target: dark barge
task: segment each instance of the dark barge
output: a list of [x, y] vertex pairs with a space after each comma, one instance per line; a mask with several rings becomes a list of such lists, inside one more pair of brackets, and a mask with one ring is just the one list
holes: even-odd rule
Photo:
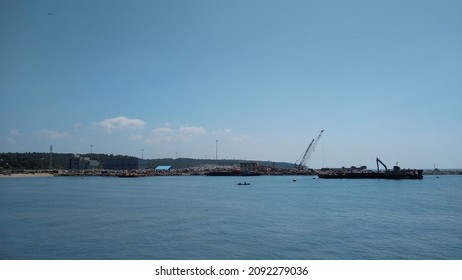
[[[361, 169], [363, 170], [353, 169], [336, 169], [322, 170], [317, 173], [317, 177], [325, 179], [393, 179], [397, 180], [404, 179], [423, 179], [423, 170], [417, 169], [401, 169], [398, 165], [394, 166], [392, 170], [388, 170], [387, 166], [383, 163], [380, 159], [376, 158], [377, 166], [377, 172]], [[385, 168], [385, 172], [380, 172], [379, 167], [379, 163]]]

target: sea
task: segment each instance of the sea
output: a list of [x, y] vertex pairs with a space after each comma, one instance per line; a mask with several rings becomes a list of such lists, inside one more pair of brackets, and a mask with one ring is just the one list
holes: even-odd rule
[[[421, 180], [341, 179], [320, 179], [310, 176], [267, 176], [245, 177], [170, 176], [136, 178], [92, 177], [0, 178], [0, 259], [7, 260], [243, 260], [431, 260], [462, 260], [462, 175], [426, 176]], [[251, 185], [237, 185], [246, 181]]]

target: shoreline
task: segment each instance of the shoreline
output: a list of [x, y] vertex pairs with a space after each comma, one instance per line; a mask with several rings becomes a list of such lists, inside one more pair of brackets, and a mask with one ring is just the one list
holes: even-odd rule
[[[38, 178], [70, 176], [75, 176], [84, 177], [91, 176], [114, 177], [139, 177], [162, 176], [196, 176], [215, 175], [212, 173], [219, 173], [216, 175], [228, 175], [243, 176], [247, 174], [236, 174], [230, 169], [198, 169], [182, 169], [165, 171], [149, 170], [97, 170], [93, 169], [77, 170], [38, 170], [34, 172], [33, 170], [27, 170], [16, 172], [4, 172], [0, 173], [0, 178]], [[251, 175], [264, 175], [273, 176], [277, 175], [282, 176], [316, 176], [320, 170], [295, 170], [284, 169], [280, 170], [264, 170]], [[423, 170], [423, 175], [426, 176], [431, 175], [435, 176], [442, 175], [462, 175], [462, 169], [455, 169], [453, 170]]]
[[13, 173], [11, 174], [0, 174], [0, 178], [32, 178], [49, 177], [53, 177], [54, 175], [55, 174], [47, 173]]

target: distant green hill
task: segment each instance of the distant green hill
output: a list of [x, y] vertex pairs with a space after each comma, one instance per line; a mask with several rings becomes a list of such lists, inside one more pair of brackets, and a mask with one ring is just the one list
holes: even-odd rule
[[[229, 166], [238, 165], [242, 162], [256, 162], [261, 165], [288, 169], [293, 167], [293, 163], [281, 162], [260, 161], [238, 160], [217, 160], [203, 159], [181, 158], [174, 159], [170, 158], [165, 158], [161, 159], [148, 159], [148, 168], [154, 168], [158, 166], [172, 166], [172, 168], [177, 169], [199, 167], [207, 165], [214, 165]], [[50, 161], [50, 153], [33, 153], [0, 153], [0, 170], [21, 170], [26, 169], [30, 170], [39, 169], [48, 169]], [[66, 169], [69, 165], [69, 161], [76, 155], [69, 153], [52, 153], [52, 169]], [[96, 160], [102, 165], [106, 159], [123, 158], [134, 158], [132, 157], [123, 155], [93, 154], [80, 154], [80, 156]]]
[[[0, 170], [17, 170], [28, 169], [32, 170], [37, 169], [48, 169], [50, 162], [50, 153], [37, 153], [33, 152], [31, 153], [0, 153]], [[76, 154], [66, 153], [52, 153], [52, 169], [65, 169], [69, 164], [70, 159], [74, 157]], [[81, 157], [85, 157], [99, 161], [101, 165], [106, 159], [115, 158], [129, 158], [129, 156], [118, 155], [96, 154], [80, 154]]]
[[287, 168], [285, 169], [293, 168], [294, 164], [283, 162], [258, 161], [244, 160], [217, 160], [203, 159], [181, 158], [174, 159], [170, 158], [166, 158], [162, 159], [152, 159], [148, 160], [148, 165], [150, 168], [154, 168], [158, 166], [172, 166], [172, 168], [177, 169], [187, 168], [200, 167], [207, 165], [211, 165], [228, 166], [238, 165], [242, 162], [255, 162], [261, 165], [268, 166], [272, 166], [278, 168]]

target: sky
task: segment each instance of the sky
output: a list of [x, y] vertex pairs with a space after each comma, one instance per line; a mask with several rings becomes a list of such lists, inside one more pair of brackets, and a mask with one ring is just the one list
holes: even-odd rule
[[312, 168], [363, 165], [374, 168], [376, 156], [389, 166], [397, 163], [405, 168], [458, 168], [462, 167], [462, 1], [454, 0], [325, 1], [321, 0], [234, 0], [94, 1], [2, 0], [0, 7], [0, 152], [48, 152], [51, 144], [55, 153], [100, 153], [129, 155], [146, 158], [178, 157], [259, 160], [295, 162], [321, 130], [325, 130], [308, 164]]

